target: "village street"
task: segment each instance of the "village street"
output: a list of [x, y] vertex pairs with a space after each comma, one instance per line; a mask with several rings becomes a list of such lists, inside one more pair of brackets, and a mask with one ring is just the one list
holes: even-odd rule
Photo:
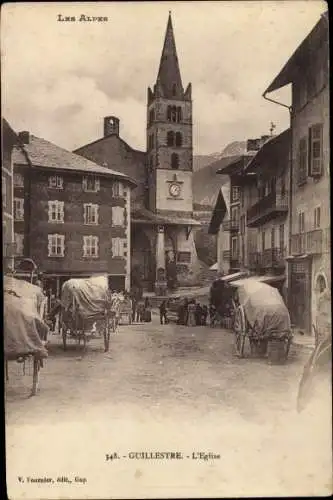
[[[57, 335], [50, 336], [49, 357], [41, 373], [40, 390], [36, 397], [28, 398], [31, 376], [22, 376], [22, 366], [10, 362], [6, 396], [6, 435], [8, 480], [17, 493], [24, 491], [27, 498], [57, 498], [71, 494], [94, 498], [149, 497], [170, 496], [177, 487], [177, 496], [203, 496], [211, 488], [223, 495], [287, 495], [328, 493], [330, 484], [330, 437], [329, 433], [330, 404], [317, 408], [315, 413], [307, 412], [298, 416], [295, 409], [297, 387], [307, 353], [292, 346], [289, 362], [284, 366], [270, 366], [265, 359], [239, 359], [234, 356], [232, 333], [207, 327], [191, 328], [173, 325], [160, 326], [158, 316], [153, 314], [153, 323], [120, 327], [118, 334], [112, 336], [109, 353], [103, 353], [103, 340], [95, 339], [89, 343], [86, 354], [73, 341], [65, 353]], [[142, 460], [129, 458], [131, 452], [156, 452], [172, 451], [183, 453], [183, 460]], [[29, 477], [50, 477], [51, 484], [27, 483]], [[200, 459], [192, 457], [193, 452], [211, 453], [221, 458]], [[67, 477], [70, 482], [57, 482], [58, 477]], [[114, 460], [105, 460], [107, 455], [118, 454]], [[87, 481], [83, 489], [83, 482], [75, 481], [75, 476]]]

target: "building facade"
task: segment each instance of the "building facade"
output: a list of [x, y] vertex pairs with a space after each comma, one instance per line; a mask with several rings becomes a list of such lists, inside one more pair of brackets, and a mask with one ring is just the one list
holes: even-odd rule
[[74, 152], [108, 168], [112, 166], [120, 171], [131, 175], [138, 182], [138, 187], [133, 194], [131, 232], [132, 269], [134, 274], [139, 273], [143, 278], [144, 285], [151, 289], [165, 288], [167, 282], [172, 286], [176, 283], [190, 283], [199, 266], [193, 235], [192, 228], [201, 224], [193, 218], [193, 186], [192, 106], [191, 83], [184, 89], [182, 84], [171, 18], [169, 15], [161, 59], [156, 82], [152, 89], [148, 87], [147, 102], [147, 121], [146, 125], [147, 143], [147, 152], [135, 151], [119, 137], [119, 120], [115, 117], [105, 117], [104, 137], [92, 143], [79, 148]]
[[292, 104], [290, 109], [292, 145], [290, 215], [290, 239], [288, 263], [289, 293], [289, 306], [292, 322], [301, 329], [307, 332], [312, 332], [312, 325], [316, 325], [319, 315], [319, 306], [323, 293], [329, 292], [331, 284], [330, 243], [330, 211], [329, 116], [328, 15], [324, 14], [266, 91], [265, 95], [288, 84], [292, 84]]
[[103, 167], [26, 132], [19, 135], [23, 145], [21, 149], [15, 148], [13, 153], [14, 171], [14, 230], [16, 246], [17, 262], [22, 258], [31, 258], [42, 272], [45, 286], [50, 292], [59, 295], [62, 283], [69, 278], [104, 274], [108, 275], [111, 288], [122, 289], [130, 289], [130, 205], [131, 189], [136, 185], [128, 176]]
[[18, 138], [14, 131], [6, 120], [2, 118], [2, 231], [3, 253], [3, 269], [13, 268], [14, 264], [15, 247], [14, 242], [14, 219], [13, 214], [14, 210], [13, 193], [13, 169], [12, 152]]

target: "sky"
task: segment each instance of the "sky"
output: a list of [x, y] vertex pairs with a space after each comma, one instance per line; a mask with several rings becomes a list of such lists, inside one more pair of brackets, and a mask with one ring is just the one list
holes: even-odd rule
[[[147, 87], [155, 84], [163, 44], [169, 11], [171, 11], [183, 86], [192, 83], [193, 112], [193, 136], [194, 154], [209, 154], [220, 152], [229, 143], [268, 134], [272, 120], [276, 126], [275, 133], [279, 133], [290, 125], [288, 109], [264, 101], [262, 94], [301, 42], [311, 30], [328, 6], [321, 0], [298, 0], [278, 1], [255, 1], [156, 2], [32, 3], [5, 4], [2, 8], [1, 24], [2, 96], [2, 114], [16, 131], [28, 130], [33, 134], [71, 150], [102, 137], [104, 116], [113, 115], [120, 117], [120, 136], [134, 148], [145, 150]], [[58, 14], [79, 18], [81, 14], [108, 17], [108, 22], [58, 22]], [[274, 97], [290, 104], [290, 88], [276, 93]]]

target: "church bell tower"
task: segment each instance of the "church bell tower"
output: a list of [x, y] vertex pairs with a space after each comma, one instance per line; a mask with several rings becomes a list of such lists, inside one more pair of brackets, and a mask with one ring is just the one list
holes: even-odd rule
[[192, 184], [193, 162], [192, 127], [192, 107], [191, 84], [187, 85], [185, 92], [182, 84], [172, 22], [171, 13], [169, 13], [165, 38], [157, 78], [152, 90], [148, 87], [147, 106], [147, 158], [149, 202], [149, 207], [152, 212], [163, 214], [181, 213], [190, 215], [193, 211], [193, 195]]

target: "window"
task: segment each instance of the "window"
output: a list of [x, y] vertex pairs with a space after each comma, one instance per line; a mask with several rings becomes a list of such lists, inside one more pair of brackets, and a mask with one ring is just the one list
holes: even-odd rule
[[150, 125], [153, 121], [154, 123], [155, 117], [155, 112], [153, 108], [151, 111], [150, 109], [149, 116], [149, 123]]
[[182, 111], [181, 107], [178, 107], [177, 110], [177, 121], [179, 124], [182, 120]]
[[261, 234], [261, 248], [262, 254], [265, 250], [265, 231], [262, 231]]
[[244, 235], [245, 233], [245, 215], [242, 215], [240, 219], [240, 234]]
[[63, 257], [64, 255], [64, 251], [65, 239], [64, 235], [56, 234], [52, 234], [48, 235], [48, 256], [51, 257]]
[[239, 221], [240, 215], [240, 210], [239, 206], [234, 206], [236, 207], [231, 207], [231, 220], [237, 222]]
[[64, 202], [55, 200], [56, 201], [49, 201], [48, 204], [48, 221], [50, 222], [54, 222], [63, 223], [64, 221]]
[[98, 247], [99, 239], [97, 236], [93, 236], [89, 235], [90, 236], [84, 236], [83, 239], [83, 256], [86, 257], [90, 257], [97, 258], [98, 256]]
[[177, 262], [182, 263], [190, 263], [191, 261], [191, 252], [183, 251], [179, 251], [177, 255]]
[[271, 249], [274, 249], [275, 247], [275, 227], [272, 227], [271, 230]]
[[284, 250], [284, 224], [280, 224], [282, 225], [279, 225], [279, 248], [282, 253]]
[[178, 169], [179, 167], [179, 158], [178, 154], [174, 153], [171, 156], [171, 165], [172, 169]]
[[182, 111], [181, 107], [173, 106], [168, 106], [167, 109], [167, 120], [174, 123], [180, 123], [182, 120]]
[[98, 223], [98, 208], [99, 208], [97, 204], [85, 204], [83, 205], [84, 213], [84, 224], [95, 225], [99, 224]]
[[176, 141], [175, 139], [176, 145], [177, 147], [181, 147], [182, 145], [182, 134], [180, 132], [176, 132]]
[[14, 187], [24, 187], [24, 178], [23, 174], [19, 173], [14, 173], [13, 176], [13, 181]]
[[122, 182], [116, 181], [112, 184], [112, 196], [115, 197], [123, 197], [124, 195], [124, 191]]
[[15, 240], [15, 244], [16, 250], [15, 252], [17, 256], [23, 256], [24, 252], [24, 234], [20, 233], [15, 233], [14, 236]]
[[112, 238], [112, 256], [115, 257], [123, 257], [125, 252], [124, 251], [124, 241], [122, 238], [116, 237], [117, 238]]
[[239, 246], [238, 237], [236, 236], [231, 238], [231, 253], [232, 259], [238, 259], [239, 255]]
[[112, 209], [112, 225], [115, 226], [124, 226], [124, 208], [119, 206], [113, 206]]
[[305, 231], [305, 216], [304, 212], [299, 212], [298, 217], [298, 227], [299, 233], [304, 233]]
[[174, 144], [174, 132], [172, 131], [168, 131], [167, 134], [167, 146], [173, 146]]
[[299, 143], [299, 160], [298, 164], [297, 181], [298, 185], [301, 185], [305, 183], [307, 179], [307, 142], [306, 138], [302, 138]]
[[314, 209], [314, 227], [316, 228], [320, 228], [321, 220], [321, 209], [319, 206]]
[[320, 176], [322, 173], [323, 148], [322, 141], [322, 132], [323, 128], [322, 124], [317, 124], [309, 127], [309, 176]]
[[49, 187], [52, 188], [59, 189], [63, 189], [63, 177], [59, 176], [50, 176], [49, 179]]
[[286, 193], [286, 189], [285, 180], [286, 179], [282, 178], [280, 180], [280, 191], [281, 197], [285, 197]]
[[24, 219], [24, 199], [18, 198], [14, 198], [14, 220], [19, 221], [25, 220]]
[[240, 194], [240, 190], [239, 186], [232, 186], [232, 202], [240, 201], [239, 200]]
[[86, 192], [98, 192], [100, 188], [100, 184], [99, 180], [92, 176], [87, 176], [83, 178], [83, 190]]
[[7, 182], [6, 177], [8, 176], [2, 175], [2, 205], [5, 209], [7, 206]]

